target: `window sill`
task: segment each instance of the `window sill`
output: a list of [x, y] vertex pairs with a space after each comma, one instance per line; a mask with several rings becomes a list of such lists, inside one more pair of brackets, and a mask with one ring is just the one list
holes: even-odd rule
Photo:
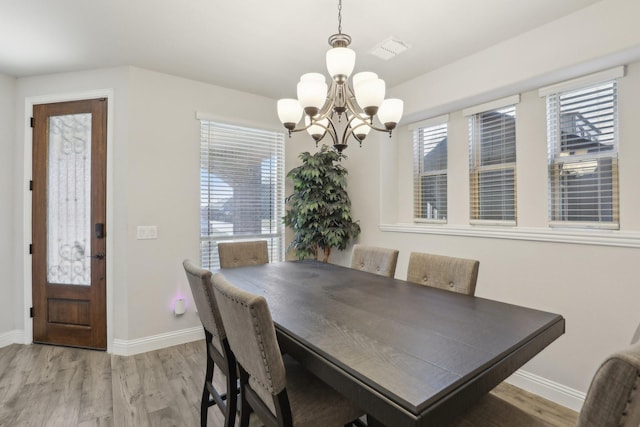
[[394, 224], [380, 224], [379, 229], [384, 232], [410, 233], [455, 236], [486, 238], [560, 243], [617, 247], [640, 248], [640, 232], [626, 232], [614, 230], [579, 230], [542, 228], [532, 227], [528, 228], [520, 227], [498, 228], [494, 227], [439, 225], [402, 223]]

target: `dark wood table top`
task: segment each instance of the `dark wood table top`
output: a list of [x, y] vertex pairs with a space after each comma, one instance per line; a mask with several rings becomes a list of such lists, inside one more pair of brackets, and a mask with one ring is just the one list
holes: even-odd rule
[[561, 315], [431, 288], [335, 265], [304, 261], [288, 262], [219, 270], [230, 282], [248, 291], [265, 296], [269, 304], [281, 345], [317, 375], [355, 401], [365, 411], [388, 426], [416, 426], [445, 424], [525, 363], [564, 332], [564, 319]]

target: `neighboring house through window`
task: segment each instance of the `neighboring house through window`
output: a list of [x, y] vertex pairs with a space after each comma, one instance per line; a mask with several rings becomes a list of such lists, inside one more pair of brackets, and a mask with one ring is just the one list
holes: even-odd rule
[[516, 225], [516, 110], [515, 105], [519, 100], [519, 95], [479, 106], [464, 110], [463, 114], [470, 117], [469, 121], [470, 173], [470, 219], [472, 223]]
[[281, 261], [284, 257], [284, 227], [282, 221], [284, 210], [284, 133], [225, 124], [201, 119], [200, 130], [201, 163], [200, 170], [200, 218], [201, 262], [203, 268], [212, 269], [219, 267], [217, 243], [223, 241], [264, 240], [268, 241], [269, 257], [270, 261]]
[[448, 116], [444, 116], [413, 125], [412, 125], [414, 146], [414, 217], [416, 222], [446, 222], [447, 216], [447, 126]]
[[[549, 178], [549, 213], [551, 226], [571, 226], [609, 228], [617, 229], [619, 226], [618, 189], [617, 106], [617, 85], [614, 77], [621, 77], [623, 72], [622, 67], [539, 90], [542, 95], [546, 95], [547, 105]], [[609, 81], [595, 81], [606, 77]]]

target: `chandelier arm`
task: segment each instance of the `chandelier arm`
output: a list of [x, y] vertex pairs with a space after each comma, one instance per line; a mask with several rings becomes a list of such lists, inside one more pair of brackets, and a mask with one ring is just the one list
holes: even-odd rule
[[346, 141], [348, 140], [349, 136], [353, 135], [356, 140], [361, 143], [362, 142], [357, 136], [354, 132], [356, 128], [362, 126], [363, 123], [357, 126], [353, 127], [351, 125], [352, 119], [356, 116], [352, 116], [347, 123], [344, 130], [342, 137], [342, 141], [346, 146]]
[[363, 115], [364, 113], [358, 108], [356, 108], [353, 101], [354, 97], [348, 97], [346, 100], [347, 107], [348, 109], [352, 114], [354, 116], [358, 118], [363, 121], [367, 121], [371, 118], [367, 115]]
[[386, 132], [390, 134], [391, 136], [392, 131], [391, 129], [381, 128], [374, 126], [371, 124], [369, 124], [370, 128], [376, 131], [382, 132]]
[[333, 144], [334, 146], [338, 145], [337, 134], [335, 126], [331, 117], [327, 118], [331, 128], [325, 127], [326, 131], [326, 133], [328, 132], [333, 140]]
[[[333, 122], [330, 117], [326, 117], [330, 126], [325, 126], [313, 117], [308, 126], [301, 128], [297, 128], [290, 131], [293, 132], [298, 132], [306, 130], [313, 125], [317, 126], [324, 129], [324, 134], [315, 142], [319, 142], [328, 133], [331, 137], [335, 146], [337, 143], [337, 139], [336, 130]], [[325, 117], [321, 118], [324, 119]]]
[[332, 111], [335, 104], [336, 93], [337, 89], [336, 88], [337, 84], [334, 82], [332, 82], [328, 90], [327, 94], [327, 98], [324, 105], [320, 110], [316, 117], [319, 120], [326, 118], [328, 118], [328, 114]]
[[362, 144], [363, 140], [359, 138], [355, 132], [355, 129], [364, 125], [364, 123], [360, 123], [362, 124], [356, 126], [353, 128], [349, 127], [345, 128], [345, 130], [343, 136], [343, 144], [347, 145], [346, 144], [345, 141], [351, 136], [353, 136], [355, 140], [359, 142], [360, 146], [362, 146]]

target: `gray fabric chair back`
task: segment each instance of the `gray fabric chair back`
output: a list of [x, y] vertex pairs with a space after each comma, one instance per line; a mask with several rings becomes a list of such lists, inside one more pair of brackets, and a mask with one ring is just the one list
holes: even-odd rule
[[212, 275], [210, 271], [203, 269], [198, 266], [191, 260], [184, 260], [183, 264], [200, 319], [203, 326], [212, 336], [212, 343], [220, 353], [224, 354], [222, 341], [226, 336], [225, 331], [220, 314], [217, 307], [213, 291], [211, 279]]
[[[272, 396], [277, 394], [286, 387], [286, 373], [269, 308], [264, 297], [247, 292], [234, 286], [226, 280], [222, 274], [213, 275], [213, 287], [220, 313], [226, 328], [228, 341], [237, 361], [249, 374], [252, 387], [257, 385]], [[270, 401], [266, 396], [262, 395], [263, 400]], [[259, 389], [255, 391], [261, 394]]]
[[353, 246], [351, 262], [351, 268], [360, 270], [388, 277], [394, 277], [399, 251], [394, 249], [383, 248], [371, 246], [366, 246], [357, 244]]
[[631, 344], [633, 344], [637, 343], [640, 339], [640, 326], [639, 324], [631, 340]]
[[264, 239], [259, 241], [235, 242], [224, 242], [218, 243], [218, 249], [220, 265], [221, 268], [231, 268], [245, 266], [265, 264], [269, 262], [267, 242]]
[[603, 362], [593, 378], [584, 403], [578, 419], [577, 427], [638, 427], [640, 423], [640, 378], [640, 344], [635, 344], [612, 355]]
[[422, 253], [412, 252], [410, 255], [407, 277], [407, 281], [419, 284], [438, 288], [456, 292], [468, 295], [474, 295], [476, 286], [479, 266], [479, 261], [475, 260], [465, 259]]

